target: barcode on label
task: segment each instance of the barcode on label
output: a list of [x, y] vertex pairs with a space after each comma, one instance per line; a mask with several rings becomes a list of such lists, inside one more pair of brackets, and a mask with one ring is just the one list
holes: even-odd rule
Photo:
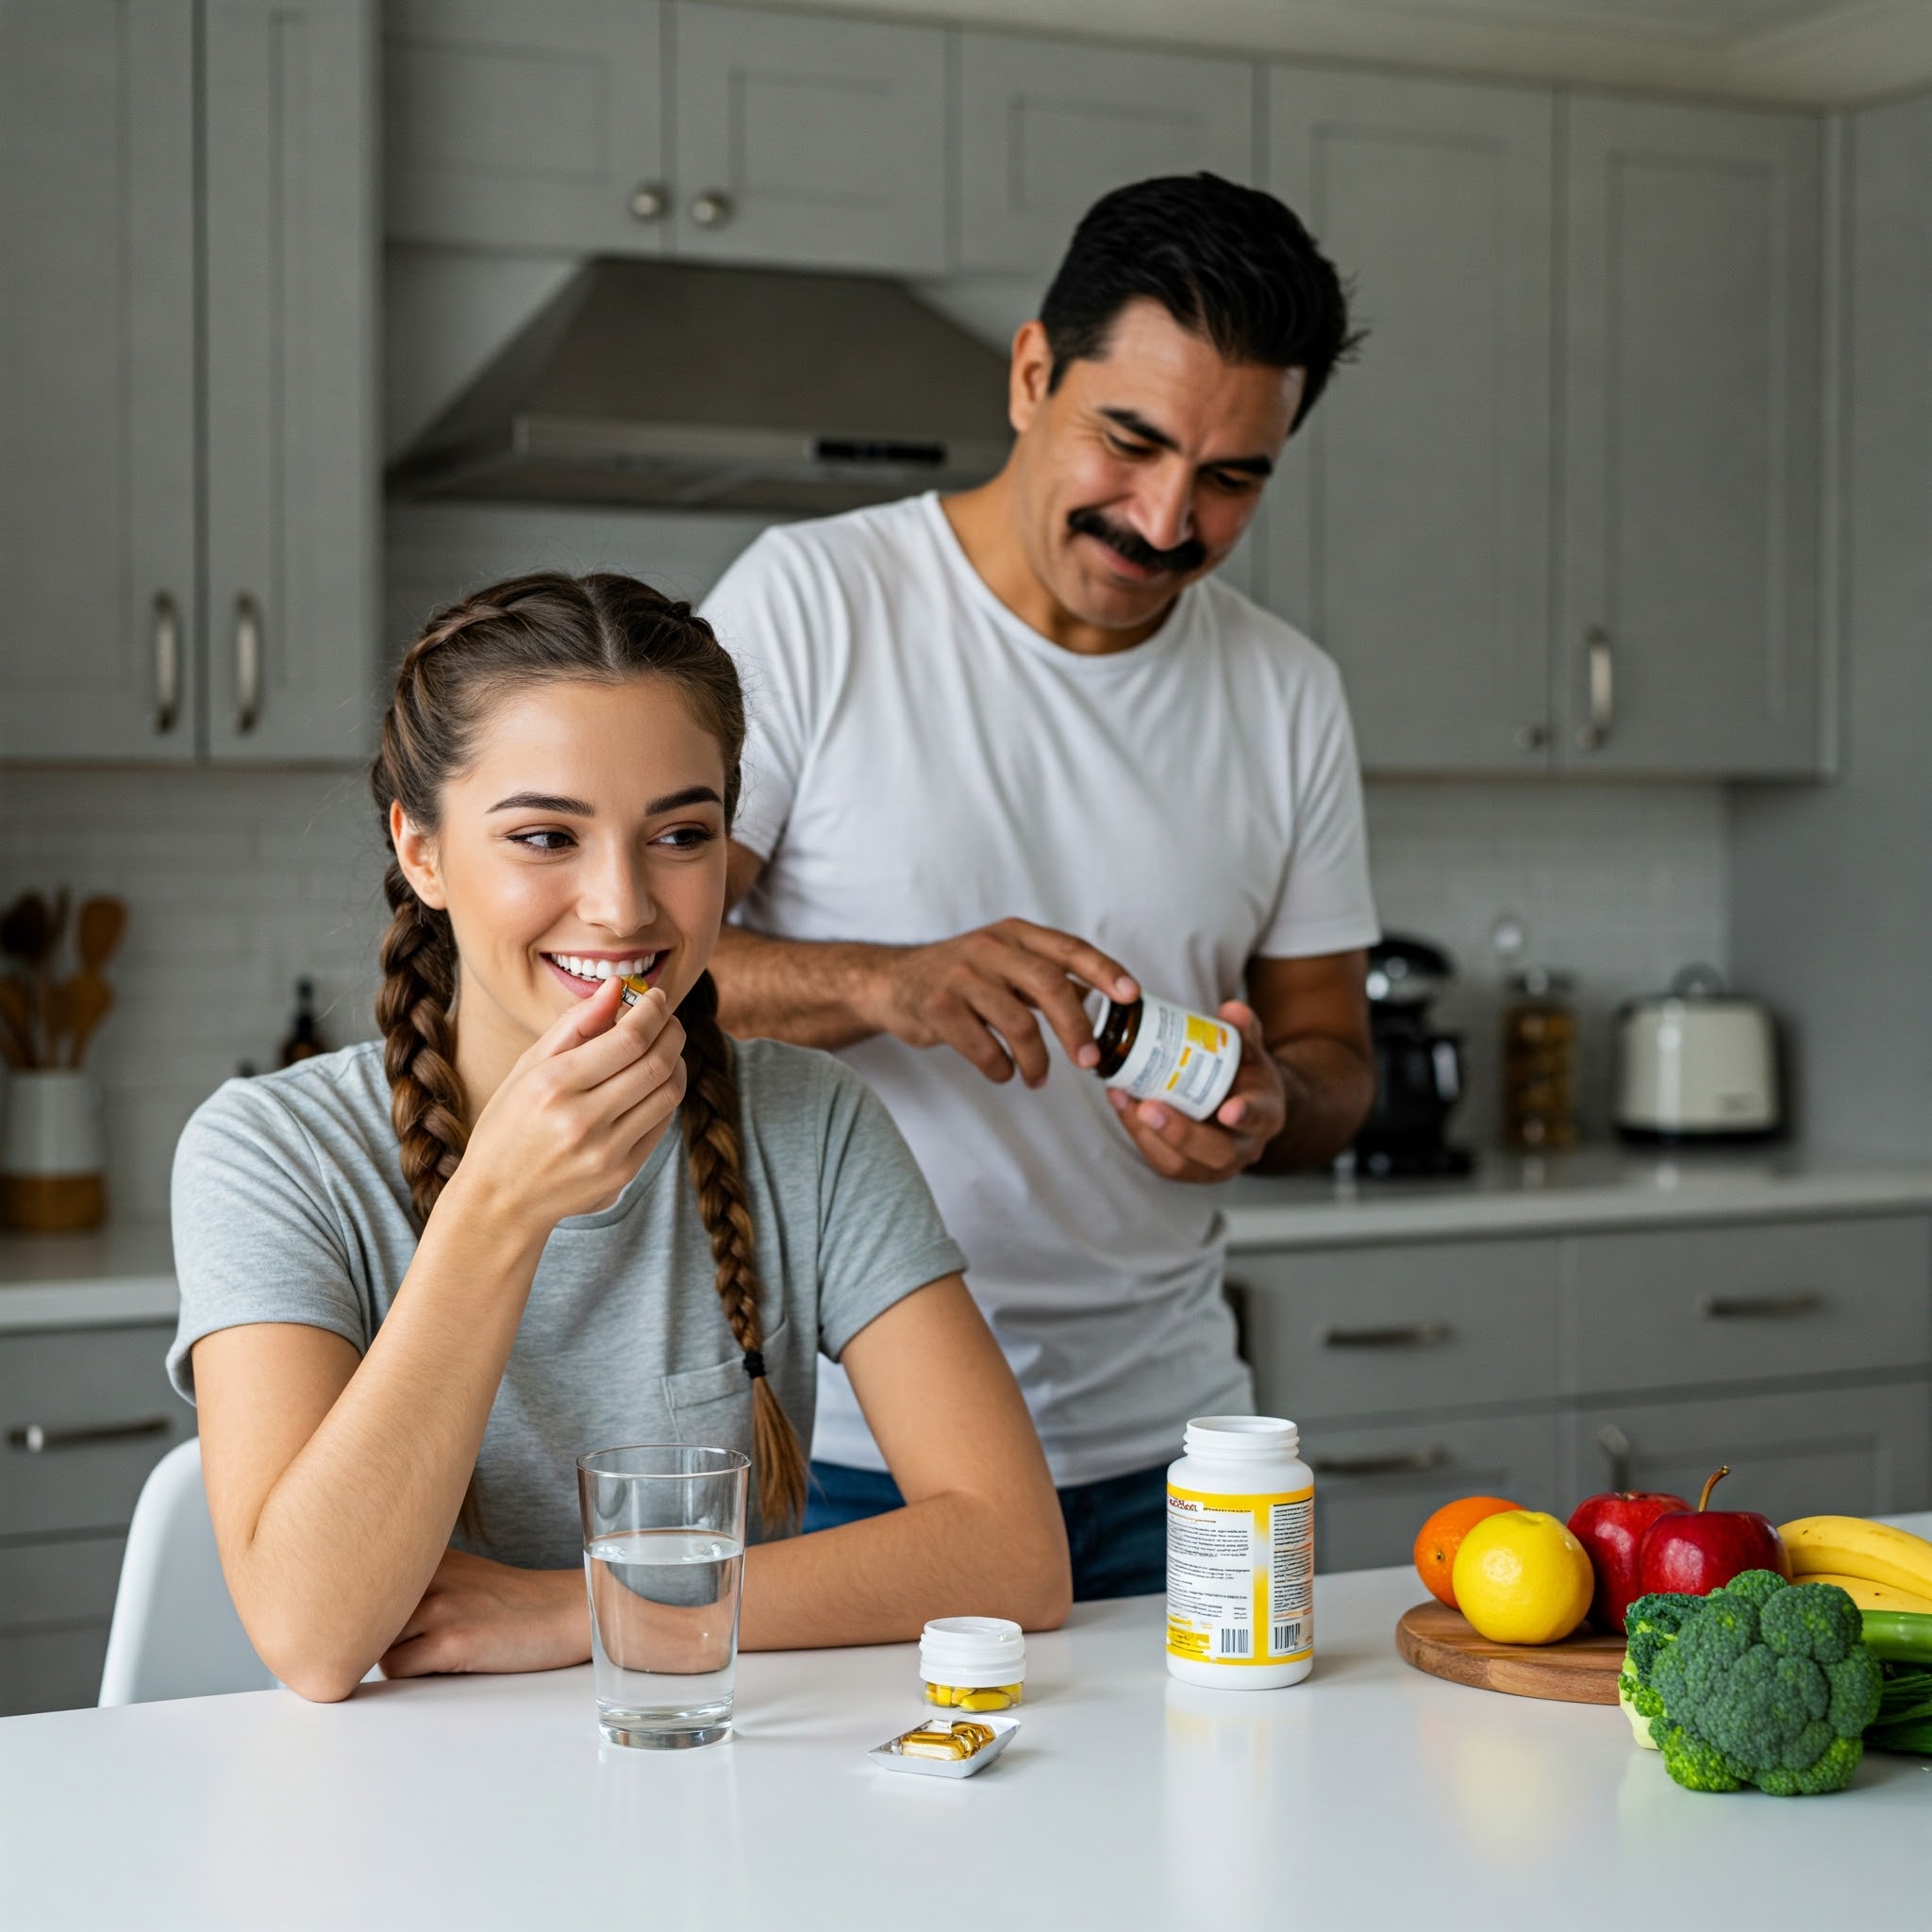
[[1233, 1656], [1246, 1657], [1249, 1653], [1250, 1632], [1244, 1627], [1239, 1628], [1224, 1626], [1219, 1633], [1219, 1654], [1224, 1657]]
[[1274, 1624], [1273, 1629], [1272, 1649], [1278, 1654], [1291, 1653], [1301, 1646], [1303, 1624], [1298, 1620]]

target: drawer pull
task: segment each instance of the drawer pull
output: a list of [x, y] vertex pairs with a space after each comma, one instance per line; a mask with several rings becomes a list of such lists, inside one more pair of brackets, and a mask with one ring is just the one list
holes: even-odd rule
[[1700, 1304], [1700, 1314], [1707, 1319], [1719, 1320], [1794, 1317], [1816, 1312], [1824, 1306], [1824, 1295], [1816, 1291], [1805, 1291], [1791, 1293], [1706, 1297]]
[[1383, 1455], [1354, 1457], [1310, 1457], [1309, 1468], [1318, 1475], [1357, 1477], [1423, 1473], [1442, 1467], [1451, 1460], [1449, 1450], [1440, 1445], [1427, 1446]]
[[1318, 1345], [1330, 1348], [1393, 1348], [1436, 1346], [1449, 1341], [1452, 1331], [1445, 1323], [1420, 1323], [1407, 1324], [1373, 1327], [1329, 1327], [1318, 1331]]
[[10, 1428], [7, 1434], [9, 1446], [34, 1455], [103, 1443], [168, 1435], [172, 1426], [169, 1417], [156, 1416], [137, 1421], [90, 1426], [56, 1428], [34, 1423]]

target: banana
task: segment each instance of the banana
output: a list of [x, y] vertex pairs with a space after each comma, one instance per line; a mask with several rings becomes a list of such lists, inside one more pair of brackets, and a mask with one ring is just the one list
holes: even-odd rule
[[1863, 1519], [1840, 1516], [1816, 1516], [1799, 1519], [1781, 1526], [1779, 1534], [1789, 1552], [1795, 1578], [1821, 1574], [1856, 1576], [1921, 1597], [1932, 1597], [1932, 1543], [1898, 1528]]
[[1794, 1581], [1806, 1584], [1834, 1584], [1847, 1592], [1860, 1610], [1885, 1610], [1932, 1614], [1932, 1596], [1923, 1596], [1851, 1574], [1813, 1572], [1794, 1574]]

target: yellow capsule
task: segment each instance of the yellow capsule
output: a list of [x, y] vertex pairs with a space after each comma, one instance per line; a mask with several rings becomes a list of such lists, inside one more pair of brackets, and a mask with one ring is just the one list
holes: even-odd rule
[[623, 989], [619, 1002], [625, 1007], [634, 1007], [650, 989], [650, 984], [646, 978], [637, 975], [625, 975], [622, 981]]
[[1003, 1688], [1012, 1706], [1019, 1706], [1024, 1700], [1024, 1685], [1019, 1682]]
[[904, 1734], [895, 1741], [900, 1755], [944, 1759], [962, 1759], [971, 1756], [977, 1747], [968, 1740], [955, 1736], [951, 1730], [929, 1727]]
[[953, 1687], [928, 1681], [925, 1685], [925, 1700], [932, 1705], [941, 1707], [950, 1707], [954, 1705], [959, 1694]]
[[964, 1720], [955, 1720], [950, 1727], [953, 1736], [966, 1743], [968, 1756], [991, 1743], [996, 1734], [991, 1727]]
[[1008, 1692], [1002, 1689], [962, 1690], [956, 1698], [958, 1707], [975, 1712], [991, 1712], [1009, 1708], [1012, 1701]]

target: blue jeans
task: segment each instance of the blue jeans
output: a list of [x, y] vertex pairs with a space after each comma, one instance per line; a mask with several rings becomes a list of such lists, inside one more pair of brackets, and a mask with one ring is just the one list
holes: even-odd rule
[[[1070, 1546], [1074, 1600], [1085, 1601], [1159, 1592], [1166, 1589], [1166, 1465], [1058, 1490]], [[877, 1515], [903, 1506], [902, 1494], [889, 1474], [813, 1460], [803, 1530], [816, 1531]]]

